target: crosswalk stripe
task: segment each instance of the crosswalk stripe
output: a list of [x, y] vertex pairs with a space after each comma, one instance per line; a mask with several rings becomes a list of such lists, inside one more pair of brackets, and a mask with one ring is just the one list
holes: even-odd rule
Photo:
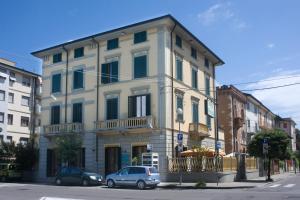
[[295, 184], [288, 184], [284, 186], [282, 186], [287, 188], [295, 186]]
[[269, 186], [272, 188], [280, 186], [282, 184], [276, 184], [274, 185]]

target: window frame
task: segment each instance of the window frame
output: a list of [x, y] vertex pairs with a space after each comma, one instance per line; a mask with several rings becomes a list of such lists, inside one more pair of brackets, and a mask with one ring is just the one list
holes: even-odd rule
[[[50, 124], [53, 125], [60, 124], [61, 116], [61, 106], [59, 105], [52, 105], [50, 109]], [[59, 120], [57, 121], [54, 120], [55, 116], [53, 115], [56, 114], [52, 112], [54, 112], [54, 108], [58, 108], [58, 116]]]
[[[182, 81], [183, 83], [183, 58], [179, 56], [176, 56], [175, 61], [176, 65], [175, 63], [176, 73], [176, 80]], [[181, 64], [181, 77], [179, 77], [178, 70], [178, 66], [179, 68], [178, 63], [179, 61]]]
[[[21, 116], [20, 125], [22, 127], [29, 127], [29, 126], [30, 121], [29, 123], [29, 117], [23, 116]], [[27, 120], [27, 125], [25, 125], [21, 122], [24, 122], [24, 120]]]
[[[7, 124], [9, 125], [13, 125], [13, 114], [7, 114]], [[11, 121], [10, 119], [11, 116]]]
[[[9, 91], [8, 98], [8, 103], [12, 103], [13, 105], [14, 101], [14, 93], [10, 92]], [[12, 101], [10, 101], [10, 97], [12, 97]]]
[[[74, 102], [72, 105], [72, 122], [75, 123], [83, 123], [83, 119], [84, 121], [83, 116], [84, 112], [83, 103], [81, 102]], [[81, 107], [81, 115], [77, 120], [75, 117], [74, 119], [74, 116], [75, 112], [74, 112], [77, 105], [80, 105]], [[79, 112], [78, 109], [77, 112]], [[79, 120], [78, 120], [79, 118], [81, 119]]]
[[[191, 80], [192, 84], [191, 85], [193, 89], [198, 89], [198, 69], [192, 66], [191, 71]], [[196, 78], [195, 79], [195, 80], [192, 79]]]
[[[106, 49], [107, 51], [119, 48], [119, 38], [117, 38], [119, 37], [107, 40], [107, 48]], [[114, 46], [115, 45], [117, 46]]]
[[[192, 122], [195, 123], [199, 123], [199, 102], [193, 101], [192, 102]], [[195, 117], [194, 112], [194, 106], [196, 106], [197, 110], [197, 120], [194, 119], [194, 115]]]
[[2, 121], [0, 117], [0, 123], [4, 123], [5, 113], [4, 112], [0, 112], [0, 116], [2, 117]]
[[191, 47], [191, 57], [195, 59], [196, 61], [197, 59], [197, 50], [193, 47]]
[[[119, 110], [120, 103], [119, 100], [119, 96], [115, 96], [113, 97], [107, 98], [106, 96], [105, 103], [105, 119], [108, 120], [112, 120], [119, 119], [120, 108]], [[116, 107], [117, 111], [116, 118], [108, 118], [108, 102], [109, 100], [113, 100], [113, 99], [115, 100], [116, 98], [117, 105], [117, 109]]]
[[31, 78], [26, 76], [22, 76], [22, 85], [28, 87], [32, 86], [31, 85], [31, 80], [30, 82]]
[[0, 101], [5, 101], [6, 93], [4, 90], [0, 90], [0, 93], [3, 94], [3, 99], [0, 99]]
[[204, 60], [204, 66], [209, 69], [210, 65], [209, 59], [205, 57]]
[[[61, 93], [62, 91], [61, 92], [62, 88], [62, 83], [61, 85], [62, 81], [62, 74], [60, 73], [55, 73], [57, 74], [52, 74], [51, 79], [51, 93]], [[59, 86], [59, 90], [58, 91], [54, 91], [54, 86], [53, 88], [54, 84], [58, 81], [53, 81], [55, 76], [59, 76], [60, 77]]]
[[[146, 31], [135, 32], [134, 35], [134, 44], [137, 44], [142, 43], [147, 41], [147, 31], [145, 30]], [[136, 37], [138, 37], [138, 36], [138, 33], [139, 34], [145, 34], [145, 37], [144, 35], [142, 36], [144, 37], [140, 36], [139, 37], [142, 37], [142, 39], [144, 40], [138, 41], [138, 39], [141, 39]]]
[[[148, 77], [148, 52], [141, 52], [133, 54], [133, 79], [139, 79]], [[145, 57], [145, 76], [137, 77], [136, 76], [136, 60], [134, 59], [140, 58], [142, 57]]]
[[62, 62], [62, 53], [55, 53], [57, 54], [53, 54], [52, 58], [52, 62], [53, 64], [57, 63]]
[[176, 34], [175, 39], [175, 43], [177, 47], [182, 48], [182, 38], [180, 36]]
[[[30, 105], [30, 97], [22, 95], [21, 100], [21, 104], [22, 106], [26, 106], [29, 107]], [[24, 104], [23, 103], [23, 99], [27, 99], [26, 100], [28, 99], [28, 105]]]
[[82, 57], [84, 57], [85, 53], [84, 52], [84, 46], [76, 48], [74, 50], [74, 59]]
[[[109, 84], [117, 82], [119, 82], [119, 72], [120, 74], [119, 67], [119, 60], [116, 60], [108, 62], [102, 64], [101, 67], [101, 84]], [[108, 69], [109, 73], [109, 77], [105, 77], [103, 74], [103, 67], [105, 67], [103, 66], [108, 67], [104, 65], [107, 65], [110, 67]], [[117, 77], [114, 77], [112, 73], [113, 71], [113, 66], [114, 68], [113, 64], [116, 63], [117, 65]]]
[[[80, 69], [77, 69], [73, 71], [73, 90], [83, 89], [84, 87], [84, 71], [81, 67]], [[80, 76], [80, 74], [78, 75], [79, 74], [77, 73], [81, 73], [82, 79], [82, 84], [81, 82], [80, 86], [76, 86], [75, 88], [76, 83], [75, 80], [76, 82], [75, 77], [76, 79], [75, 72], [77, 75], [78, 76]], [[80, 78], [78, 77], [76, 78], [78, 79]], [[79, 72], [80, 71], [82, 72]]]

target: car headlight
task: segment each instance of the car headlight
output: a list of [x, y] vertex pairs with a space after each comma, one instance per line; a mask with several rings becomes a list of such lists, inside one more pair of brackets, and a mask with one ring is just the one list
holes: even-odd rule
[[90, 176], [90, 179], [95, 180], [97, 180], [97, 177], [95, 176]]

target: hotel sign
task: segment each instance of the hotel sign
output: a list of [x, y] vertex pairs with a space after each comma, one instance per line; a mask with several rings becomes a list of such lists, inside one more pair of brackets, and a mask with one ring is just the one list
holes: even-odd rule
[[205, 100], [205, 114], [206, 114], [213, 118], [215, 115], [214, 108], [214, 104], [210, 99], [206, 99], [208, 100]]

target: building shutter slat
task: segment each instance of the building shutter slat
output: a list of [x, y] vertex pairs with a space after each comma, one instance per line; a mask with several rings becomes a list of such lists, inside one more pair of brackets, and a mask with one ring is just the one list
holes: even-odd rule
[[102, 64], [101, 71], [101, 83], [105, 84], [108, 83], [109, 83], [109, 75], [110, 77], [109, 70], [109, 66], [106, 62], [105, 64]]
[[118, 82], [118, 61], [115, 61], [111, 63], [111, 68], [112, 74], [111, 72], [112, 77], [111, 78], [111, 82]]

